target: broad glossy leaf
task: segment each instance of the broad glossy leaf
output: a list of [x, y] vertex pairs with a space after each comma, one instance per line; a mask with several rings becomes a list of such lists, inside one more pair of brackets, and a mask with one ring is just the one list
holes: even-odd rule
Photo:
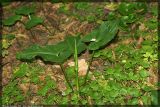
[[63, 62], [70, 56], [74, 53], [74, 40], [77, 39], [77, 47], [79, 51], [77, 52], [81, 53], [84, 49], [85, 51], [85, 44], [81, 42], [80, 43], [79, 37], [68, 37], [64, 40], [66, 41], [63, 41], [55, 45], [47, 45], [45, 46], [33, 45], [30, 47], [21, 52], [20, 51], [17, 55], [17, 59], [22, 59], [31, 60], [35, 58], [37, 56], [42, 57], [44, 61], [48, 61], [52, 62], [61, 63]]
[[[33, 45], [30, 47], [21, 52], [20, 51], [17, 55], [17, 59], [22, 59], [31, 60], [35, 58], [37, 56], [42, 57], [44, 61], [57, 62], [62, 62], [67, 58], [69, 57], [71, 53], [70, 54], [67, 50], [66, 52], [65, 49], [61, 48], [62, 43], [59, 43], [59, 47], [58, 45], [49, 45], [41, 47], [42, 46], [37, 45]], [[65, 45], [64, 46], [65, 48]]]
[[116, 34], [118, 30], [119, 21], [113, 20], [115, 21], [107, 21], [101, 24], [99, 28], [94, 30], [89, 34], [85, 36], [82, 40], [82, 41], [87, 42], [91, 42], [88, 47], [89, 50], [96, 50], [110, 42], [116, 35]]
[[27, 21], [25, 25], [26, 29], [30, 29], [35, 26], [39, 24], [42, 24], [44, 20], [42, 18], [34, 16], [31, 16], [31, 18], [28, 22]]
[[14, 25], [17, 21], [21, 20], [21, 16], [19, 15], [13, 15], [15, 16], [11, 16], [4, 20], [3, 23], [5, 25], [9, 26]]
[[78, 50], [78, 54], [79, 54], [86, 49], [86, 45], [82, 42], [80, 36], [72, 37], [74, 36], [69, 36], [65, 39], [64, 43], [65, 42], [70, 52], [72, 52], [73, 55], [75, 48], [74, 50], [75, 46], [74, 48], [75, 44], [74, 46], [75, 43], [75, 39], [77, 44], [78, 45], [76, 45]]
[[21, 7], [15, 10], [15, 13], [19, 15], [27, 15], [31, 14], [35, 12], [35, 8], [32, 6], [33, 7], [29, 6], [25, 6]]

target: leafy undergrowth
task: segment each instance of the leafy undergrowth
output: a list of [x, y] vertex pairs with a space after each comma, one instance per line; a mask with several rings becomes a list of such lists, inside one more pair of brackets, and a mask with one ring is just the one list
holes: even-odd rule
[[[158, 66], [157, 64], [158, 60], [157, 45], [158, 41], [157, 32], [157, 5], [153, 4], [150, 7], [144, 3], [102, 3], [97, 4], [84, 2], [78, 3], [62, 3], [58, 5], [56, 3], [52, 8], [57, 9], [56, 14], [64, 15], [68, 19], [63, 20], [61, 24], [67, 26], [65, 30], [70, 30], [65, 32], [66, 37], [52, 44], [53, 45], [39, 46], [44, 43], [36, 42], [30, 47], [21, 45], [20, 50], [18, 48], [17, 59], [14, 59], [14, 64], [19, 59], [24, 59], [20, 61], [11, 68], [12, 73], [6, 72], [8, 66], [4, 63], [3, 79], [9, 81], [5, 82], [3, 81], [2, 105], [14, 105], [18, 104], [25, 105], [29, 104], [32, 105], [67, 105], [71, 104], [76, 105], [83, 105], [87, 104], [92, 105], [158, 105], [158, 95], [159, 89], [158, 76]], [[14, 26], [17, 21], [21, 22], [19, 26], [23, 25], [26, 29], [30, 31], [36, 27], [44, 29], [49, 32], [47, 38], [52, 38], [53, 35], [59, 34], [59, 30], [54, 31], [49, 29], [51, 27], [45, 23], [45, 18], [36, 17], [39, 15], [34, 6], [27, 11], [27, 7], [22, 6], [14, 12], [16, 15], [10, 17], [4, 21], [4, 26]], [[4, 60], [11, 57], [9, 52], [15, 40], [16, 40], [20, 37], [15, 34], [5, 33], [2, 39], [2, 52]], [[79, 23], [83, 23], [85, 21], [94, 26], [91, 32], [87, 31], [80, 32], [79, 36], [77, 37], [67, 36], [72, 34], [74, 35], [77, 30], [71, 31], [74, 24], [79, 26]], [[75, 74], [77, 64], [83, 75]], [[88, 64], [90, 67], [87, 80], [84, 74], [86, 75]], [[93, 57], [92, 56], [93, 61], [88, 61], [88, 56], [91, 56], [90, 52], [91, 50]], [[68, 80], [65, 81], [61, 73], [64, 73]], [[79, 75], [79, 85], [77, 90], [77, 76]], [[33, 61], [34, 58], [42, 60], [42, 61]], [[75, 60], [78, 54], [79, 54], [79, 60]], [[68, 23], [66, 20], [71, 21], [68, 28]], [[101, 58], [102, 64], [97, 60]], [[86, 51], [89, 51], [89, 55], [87, 56]], [[75, 63], [69, 61], [74, 59]], [[60, 64], [61, 66], [58, 65], [54, 65], [54, 63]], [[43, 4], [44, 6], [48, 6], [48, 4]], [[61, 69], [62, 64], [65, 67]], [[24, 20], [20, 18], [24, 16]], [[108, 37], [103, 35], [111, 35]], [[30, 39], [26, 39], [26, 41], [30, 41]], [[41, 62], [43, 61], [49, 61], [51, 62]], [[29, 47], [27, 49], [23, 47]], [[73, 86], [73, 89], [69, 86]], [[80, 28], [86, 24], [82, 25]], [[5, 78], [5, 76], [10, 78]], [[86, 10], [86, 12], [82, 11]], [[68, 66], [70, 62], [70, 66]]]

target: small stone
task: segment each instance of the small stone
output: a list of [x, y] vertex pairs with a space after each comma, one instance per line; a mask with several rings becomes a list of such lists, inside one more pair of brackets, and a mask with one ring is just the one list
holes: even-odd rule
[[[79, 59], [78, 62], [78, 72], [79, 76], [85, 76], [87, 72], [88, 66], [88, 65], [85, 59]], [[70, 67], [75, 65], [75, 63], [73, 62], [69, 62], [68, 64]]]

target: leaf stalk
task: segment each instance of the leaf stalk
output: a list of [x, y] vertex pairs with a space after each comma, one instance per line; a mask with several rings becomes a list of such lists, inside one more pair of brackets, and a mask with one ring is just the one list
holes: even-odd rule
[[62, 64], [60, 64], [60, 67], [64, 76], [67, 83], [70, 88], [71, 88], [72, 92], [74, 92], [73, 88], [68, 79], [66, 73], [65, 75], [64, 69]]
[[89, 63], [86, 75], [85, 76], [84, 84], [86, 84], [87, 79], [90, 69], [90, 67], [92, 63], [94, 54], [95, 54], [95, 50], [93, 50], [90, 61], [89, 62]]

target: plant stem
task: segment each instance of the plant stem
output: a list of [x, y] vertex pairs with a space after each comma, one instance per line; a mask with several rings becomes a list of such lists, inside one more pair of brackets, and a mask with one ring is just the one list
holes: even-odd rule
[[53, 34], [49, 29], [43, 22], [42, 25], [43, 26], [44, 26], [46, 30], [51, 34], [49, 35]]
[[89, 62], [89, 63], [86, 75], [85, 74], [85, 79], [84, 84], [86, 84], [87, 79], [90, 69], [91, 64], [93, 60], [93, 58], [95, 51], [93, 50], [90, 61]]
[[70, 88], [71, 88], [72, 92], [74, 92], [73, 88], [68, 79], [66, 73], [65, 75], [64, 69], [62, 64], [60, 64], [61, 69], [67, 83]]
[[[34, 34], [32, 33], [31, 29], [28, 29], [29, 33], [30, 32], [32, 38], [36, 43], [38, 40]], [[19, 22], [22, 23], [25, 28], [25, 23], [21, 21]]]
[[76, 80], [77, 94], [77, 99], [79, 99], [79, 83], [78, 70], [78, 56], [77, 47], [76, 38], [75, 40], [75, 46], [74, 53], [75, 67], [76, 76]]

